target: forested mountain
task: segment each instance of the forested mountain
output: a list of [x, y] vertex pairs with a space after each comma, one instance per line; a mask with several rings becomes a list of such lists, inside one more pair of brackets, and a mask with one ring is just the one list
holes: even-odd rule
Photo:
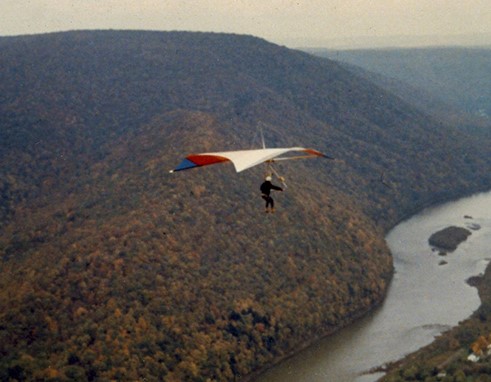
[[[404, 216], [429, 203], [488, 188], [491, 184], [489, 141], [464, 134], [456, 128], [440, 124], [396, 96], [333, 61], [281, 47], [251, 36], [174, 32], [82, 31], [43, 35], [0, 38], [0, 256], [0, 375], [2, 380], [109, 380], [222, 381], [239, 380], [319, 336], [327, 334], [367, 312], [382, 300], [392, 273], [392, 261], [383, 239], [384, 231]], [[262, 125], [268, 146], [297, 145], [316, 148], [336, 157], [336, 161], [320, 160], [282, 164], [277, 170], [287, 178], [288, 190], [277, 197], [278, 213], [265, 215], [258, 189], [266, 169], [258, 167], [236, 175], [232, 166], [224, 165], [172, 174], [167, 173], [188, 153], [258, 147], [257, 128]]]
[[479, 133], [491, 137], [491, 47], [471, 48], [445, 47], [427, 48], [348, 50], [337, 50], [315, 49], [308, 50], [314, 54], [343, 62], [362, 68], [372, 73], [364, 73], [373, 81], [386, 88], [420, 108], [432, 114], [438, 118], [467, 128], [469, 132]]

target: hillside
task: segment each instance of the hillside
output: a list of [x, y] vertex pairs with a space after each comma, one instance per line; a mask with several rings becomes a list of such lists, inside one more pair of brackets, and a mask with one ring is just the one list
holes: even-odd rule
[[470, 132], [476, 133], [490, 137], [491, 113], [491, 47], [474, 48], [440, 47], [427, 48], [348, 50], [337, 50], [315, 49], [308, 50], [314, 54], [343, 62], [369, 71], [365, 75], [378, 84], [441, 120], [456, 124]]
[[[109, 379], [182, 381], [239, 380], [321, 335], [327, 334], [365, 313], [382, 300], [392, 273], [392, 261], [383, 239], [384, 231], [404, 216], [429, 203], [488, 188], [491, 184], [489, 143], [435, 122], [417, 109], [335, 62], [294, 51], [248, 36], [195, 33], [84, 31], [44, 35], [0, 38], [0, 222], [0, 375], [2, 379], [105, 380]], [[277, 197], [278, 213], [265, 216], [258, 189], [266, 170], [259, 167], [237, 174], [228, 165], [168, 174], [187, 152], [257, 147], [257, 125], [262, 125], [269, 146], [303, 145], [335, 155], [336, 161], [314, 161], [283, 164], [277, 168], [287, 179], [288, 190]]]

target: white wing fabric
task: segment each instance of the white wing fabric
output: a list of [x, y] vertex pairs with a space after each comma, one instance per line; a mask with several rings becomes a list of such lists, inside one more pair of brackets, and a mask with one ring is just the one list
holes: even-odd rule
[[[303, 158], [312, 157], [328, 157], [320, 152], [315, 150], [301, 147], [293, 147], [289, 148], [271, 148], [251, 150], [230, 151], [195, 154], [188, 155], [180, 164], [179, 166], [170, 172], [180, 171], [213, 164], [225, 162], [232, 162], [237, 172], [240, 172], [254, 166], [264, 162], [269, 162], [277, 160], [282, 160]], [[302, 152], [306, 155], [299, 157], [286, 157], [280, 158], [280, 156], [289, 152]]]

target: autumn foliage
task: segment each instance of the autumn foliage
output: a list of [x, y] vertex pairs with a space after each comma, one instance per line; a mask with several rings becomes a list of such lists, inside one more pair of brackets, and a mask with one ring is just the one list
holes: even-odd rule
[[[76, 32], [39, 36], [0, 38], [0, 163], [0, 376], [2, 380], [90, 380], [221, 381], [239, 380], [319, 336], [326, 335], [366, 313], [383, 299], [392, 273], [392, 262], [383, 238], [384, 231], [404, 215], [428, 203], [489, 185], [489, 158], [483, 155], [485, 144], [452, 130], [445, 130], [361, 78], [355, 78], [340, 65], [245, 36], [180, 33], [110, 32]], [[258, 167], [239, 174], [225, 164], [184, 173], [168, 174], [186, 152], [246, 148], [260, 143], [254, 140], [259, 122], [265, 125], [265, 138], [270, 146], [301, 144], [334, 154], [336, 161], [297, 162], [277, 167], [288, 183], [287, 191], [277, 196], [277, 214], [265, 216], [258, 188], [266, 169]], [[446, 157], [449, 147], [455, 155]]]

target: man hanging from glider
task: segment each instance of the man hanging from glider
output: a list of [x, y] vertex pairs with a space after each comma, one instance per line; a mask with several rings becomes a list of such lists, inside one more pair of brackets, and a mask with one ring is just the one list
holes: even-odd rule
[[[272, 168], [272, 164], [278, 161], [291, 160], [321, 157], [330, 159], [334, 159], [316, 150], [302, 147], [290, 147], [286, 148], [268, 148], [248, 150], [230, 151], [193, 154], [186, 156], [184, 160], [174, 169], [170, 171], [171, 173], [209, 165], [227, 162], [232, 162], [237, 173], [247, 169], [263, 163], [268, 165], [270, 170], [275, 174], [286, 188], [284, 181]], [[262, 198], [266, 201], [266, 212], [274, 212], [274, 201], [271, 196], [271, 190], [284, 191], [281, 187], [276, 186], [271, 183], [271, 176], [267, 176], [260, 188], [262, 194]], [[284, 157], [283, 155], [291, 152], [298, 152], [302, 153], [301, 155]]]
[[273, 185], [271, 181], [272, 177], [268, 175], [267, 177], [266, 175], [265, 181], [261, 184], [260, 189], [262, 194], [261, 196], [266, 202], [265, 208], [265, 212], [267, 213], [269, 212], [274, 213], [274, 201], [270, 194], [271, 194], [271, 190], [284, 191], [281, 187]]

